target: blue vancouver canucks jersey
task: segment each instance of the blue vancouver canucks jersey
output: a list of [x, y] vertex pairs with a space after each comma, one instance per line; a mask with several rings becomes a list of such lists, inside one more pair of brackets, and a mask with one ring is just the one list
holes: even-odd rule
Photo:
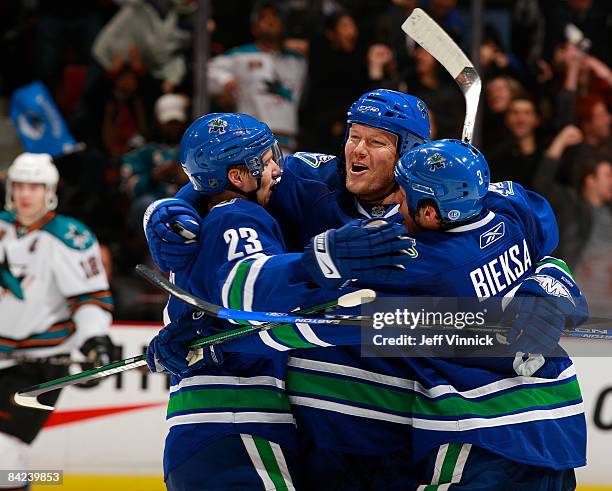
[[[308, 283], [308, 277], [293, 254], [284, 254], [284, 242], [278, 225], [262, 207], [247, 200], [236, 199], [216, 205], [203, 219], [201, 245], [199, 252], [184, 270], [173, 273], [175, 283], [199, 297], [216, 304], [244, 310], [254, 310], [265, 304], [266, 309], [290, 309], [296, 307], [323, 303], [337, 296], [334, 292], [320, 290]], [[164, 465], [166, 474], [204, 445], [214, 439], [228, 434], [243, 433], [257, 435], [286, 446], [295, 446], [295, 423], [285, 391], [286, 351], [275, 350], [265, 356], [245, 354], [229, 354], [222, 365], [203, 368], [185, 377], [172, 376], [167, 416], [167, 420], [170, 430], [167, 438]], [[317, 345], [307, 342], [307, 338], [316, 343], [316, 337], [307, 326], [291, 327], [271, 333], [263, 333], [261, 337], [274, 347], [275, 342], [285, 339], [293, 341], [295, 346], [303, 347]], [[174, 320], [191, 309], [175, 298], [171, 298], [167, 308], [167, 316]]]

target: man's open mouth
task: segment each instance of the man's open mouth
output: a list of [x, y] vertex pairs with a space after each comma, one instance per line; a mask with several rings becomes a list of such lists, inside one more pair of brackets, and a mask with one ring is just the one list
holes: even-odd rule
[[360, 174], [368, 170], [369, 168], [363, 164], [361, 163], [357, 162], [351, 164], [351, 168], [350, 169], [352, 174]]

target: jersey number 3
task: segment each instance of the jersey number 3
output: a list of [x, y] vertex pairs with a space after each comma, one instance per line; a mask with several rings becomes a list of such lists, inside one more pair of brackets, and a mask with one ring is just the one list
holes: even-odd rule
[[[263, 248], [261, 242], [259, 241], [257, 232], [251, 228], [241, 227], [237, 229], [229, 229], [224, 232], [223, 237], [226, 243], [229, 244], [228, 257], [228, 261], [240, 258], [246, 255], [253, 254], [262, 250]], [[246, 243], [244, 245], [244, 251], [237, 251], [241, 239], [246, 239]]]

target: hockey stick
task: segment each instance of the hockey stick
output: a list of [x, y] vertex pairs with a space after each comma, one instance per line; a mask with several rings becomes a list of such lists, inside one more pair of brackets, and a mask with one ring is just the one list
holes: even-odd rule
[[[39, 395], [65, 387], [108, 376], [142, 366], [146, 365], [146, 355], [141, 355], [118, 361], [96, 368], [46, 382], [23, 389], [13, 395], [13, 400], [17, 405], [45, 410], [53, 410], [54, 407], [42, 404], [36, 399]], [[196, 348], [202, 346], [212, 346], [247, 335], [272, 329], [288, 323], [282, 322], [270, 322], [259, 325], [247, 325], [228, 331], [215, 334], [198, 339], [189, 344], [189, 348]], [[375, 297], [373, 290], [360, 290], [342, 296], [335, 300], [297, 311], [305, 314], [318, 313], [339, 307], [349, 308], [373, 301]]]
[[[350, 325], [354, 326], [357, 321], [349, 316], [341, 318], [307, 318], [296, 315], [291, 315], [286, 313], [245, 311], [227, 308], [208, 302], [189, 293], [171, 282], [158, 272], [144, 265], [140, 264], [135, 267], [138, 274], [162, 290], [209, 316], [224, 319], [237, 321], [239, 320], [248, 321], [294, 323], [304, 323], [324, 325]], [[351, 295], [366, 295], [375, 298], [375, 293], [371, 290], [361, 290], [343, 296], [350, 298]]]
[[415, 8], [411, 14], [402, 25], [402, 30], [427, 51], [446, 69], [455, 80], [465, 98], [466, 110], [462, 135], [462, 140], [469, 143], [472, 139], [481, 89], [481, 80], [472, 63], [447, 33], [427, 14], [421, 8]]

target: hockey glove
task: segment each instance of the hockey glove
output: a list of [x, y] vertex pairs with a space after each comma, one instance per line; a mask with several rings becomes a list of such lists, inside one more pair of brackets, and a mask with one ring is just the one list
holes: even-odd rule
[[162, 271], [179, 270], [185, 268], [199, 249], [198, 239], [200, 234], [200, 218], [196, 210], [185, 201], [173, 197], [156, 201], [149, 206], [144, 214], [143, 225], [151, 255], [156, 264]]
[[[120, 357], [119, 348], [113, 344], [109, 336], [96, 336], [86, 340], [80, 349], [81, 353], [86, 357], [86, 361], [80, 364], [83, 371], [108, 364]], [[102, 379], [95, 379], [79, 384], [80, 387], [93, 387], [98, 385]]]
[[151, 341], [147, 349], [147, 365], [152, 373], [167, 371], [175, 375], [184, 375], [208, 365], [219, 365], [224, 361], [220, 345], [202, 347], [191, 350], [187, 347], [188, 343], [200, 337], [208, 335], [214, 332], [213, 324], [214, 320], [198, 313], [189, 313], [172, 322], [163, 328]]
[[316, 284], [327, 289], [338, 289], [351, 280], [360, 280], [366, 282], [394, 281], [402, 278], [405, 274], [404, 270], [411, 260], [406, 251], [414, 246], [414, 240], [404, 236], [405, 230], [402, 224], [388, 223], [379, 219], [372, 220], [357, 220], [350, 222], [339, 229], [332, 229], [313, 237], [302, 255], [302, 263]]
[[503, 323], [511, 323], [512, 327], [506, 338], [513, 350], [526, 353], [551, 354], [558, 350], [558, 343], [565, 327], [578, 325], [586, 320], [588, 316], [588, 308], [584, 297], [576, 284], [569, 275], [549, 268], [544, 273], [533, 275], [522, 282], [515, 295], [504, 311]]

